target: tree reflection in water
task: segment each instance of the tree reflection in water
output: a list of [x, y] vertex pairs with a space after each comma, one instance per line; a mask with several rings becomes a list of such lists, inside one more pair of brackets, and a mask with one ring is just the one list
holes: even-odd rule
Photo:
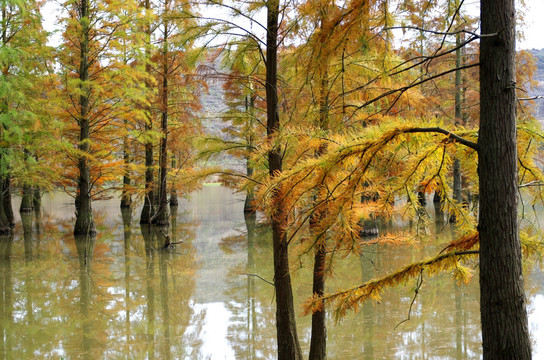
[[96, 237], [84, 235], [85, 236], [75, 236], [75, 241], [77, 249], [79, 262], [79, 283], [80, 299], [79, 299], [81, 318], [81, 330], [82, 334], [81, 349], [83, 355], [82, 359], [92, 359], [97, 358], [92, 354], [94, 338], [92, 334], [93, 324], [93, 317], [91, 316], [92, 290], [92, 278], [91, 269]]
[[13, 332], [13, 314], [14, 310], [13, 287], [12, 260], [11, 262], [13, 241], [13, 235], [9, 234], [10, 235], [0, 235], [0, 356], [4, 359], [9, 359], [13, 358], [12, 349], [14, 345]]
[[[98, 238], [75, 240], [71, 235], [73, 207], [63, 205], [72, 201], [58, 194], [54, 200], [45, 197], [43, 214], [38, 213], [18, 219], [13, 236], [0, 237], [0, 359], [64, 358], [77, 359], [119, 358], [138, 359], [189, 359], [211, 357], [246, 359], [267, 359], [276, 357], [274, 288], [251, 273], [272, 280], [271, 243], [267, 225], [253, 213], [244, 218], [242, 198], [221, 187], [204, 187], [192, 200], [180, 199], [179, 210], [172, 207], [169, 230], [140, 226], [132, 216], [138, 209], [119, 212], [118, 200], [97, 202], [96, 215]], [[406, 318], [414, 295], [415, 281], [404, 287], [385, 291], [379, 303], [366, 302], [357, 314], [351, 314], [343, 321], [335, 323], [334, 311], [328, 313], [328, 359], [365, 358], [423, 358], [426, 354], [442, 358], [466, 359], [479, 357], [481, 343], [478, 320], [478, 290], [476, 282], [458, 287], [447, 274], [436, 278], [426, 278], [412, 308], [410, 320], [394, 328]], [[360, 256], [344, 258], [335, 264], [334, 276], [327, 280], [327, 290], [332, 291], [376, 277], [407, 264], [415, 258], [435, 253], [454, 235], [445, 215], [429, 205], [430, 223], [426, 223], [427, 238], [416, 239], [412, 245], [402, 247], [379, 244], [365, 246]], [[293, 260], [295, 302], [300, 305], [311, 292], [312, 253]], [[530, 302], [544, 290], [542, 273], [536, 272], [526, 279]], [[299, 329], [304, 352], [308, 353], [310, 317], [300, 318]], [[406, 223], [395, 222], [380, 225], [380, 233], [403, 231]], [[172, 242], [183, 241], [169, 250], [161, 250], [167, 234]]]

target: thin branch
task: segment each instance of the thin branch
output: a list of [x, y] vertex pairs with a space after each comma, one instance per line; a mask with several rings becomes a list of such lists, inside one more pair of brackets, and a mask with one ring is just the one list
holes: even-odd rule
[[544, 183], [540, 181], [532, 181], [527, 183], [518, 185], [518, 188], [529, 187], [537, 187], [544, 186]]
[[[449, 70], [442, 72], [421, 80], [405, 86], [385, 92], [378, 96], [372, 99], [367, 101], [361, 105], [347, 105], [344, 107], [355, 107], [354, 113], [357, 111], [386, 97], [399, 92], [405, 92], [410, 89], [423, 84], [429, 81], [436, 79], [453, 72], [460, 70], [468, 69], [474, 67], [481, 65], [477, 62], [459, 67], [453, 68]], [[358, 87], [349, 91], [350, 93], [362, 89], [362, 87]]]
[[521, 101], [528, 101], [535, 100], [544, 99], [544, 96], [542, 95], [538, 95], [536, 96], [535, 96], [527, 98], [519, 98], [516, 100]]
[[410, 320], [411, 318], [411, 314], [413, 306], [418, 295], [420, 289], [423, 283], [423, 268], [422, 268], [419, 275], [417, 280], [416, 281], [416, 287], [414, 291], [414, 295], [410, 304], [408, 312], [407, 318], [398, 323], [394, 328], [394, 330], [395, 330], [402, 324]]
[[415, 26], [395, 26], [391, 27], [387, 27], [382, 30], [390, 30], [403, 29], [414, 30], [422, 32], [425, 32], [437, 35], [441, 35], [452, 36], [464, 33], [469, 34], [476, 38], [484, 38], [493, 37], [498, 35], [498, 33], [486, 34], [478, 34], [474, 32], [463, 29], [458, 31], [448, 32], [439, 31], [427, 29]]
[[258, 278], [267, 283], [273, 286], [275, 286], [274, 283], [267, 280], [260, 276], [261, 275], [250, 273], [245, 273], [241, 275], [252, 276], [253, 276]]

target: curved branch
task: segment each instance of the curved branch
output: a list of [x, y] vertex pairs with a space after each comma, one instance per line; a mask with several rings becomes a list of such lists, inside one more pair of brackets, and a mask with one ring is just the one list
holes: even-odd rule
[[438, 127], [430, 127], [428, 128], [411, 128], [404, 130], [399, 130], [405, 133], [440, 133], [445, 135], [459, 143], [473, 149], [473, 150], [478, 151], [479, 148], [477, 143], [472, 142], [452, 132], [442, 128]]

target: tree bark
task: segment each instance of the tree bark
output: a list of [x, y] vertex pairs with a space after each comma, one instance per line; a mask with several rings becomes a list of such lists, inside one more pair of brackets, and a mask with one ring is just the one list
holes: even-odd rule
[[[314, 257], [313, 282], [312, 290], [313, 296], [323, 296], [325, 291], [325, 274], [327, 239], [325, 234], [316, 233], [315, 228], [316, 221], [318, 221], [326, 215], [323, 211], [318, 211], [310, 220], [310, 229], [312, 236], [316, 238], [315, 242], [316, 246]], [[312, 314], [311, 339], [309, 357], [312, 360], [324, 360], [327, 358], [326, 347], [327, 342], [326, 319], [326, 312], [324, 307]], [[319, 116], [317, 125], [322, 131], [327, 131], [329, 127], [329, 101], [328, 94], [329, 88], [328, 69], [329, 63], [328, 59], [323, 59], [321, 65], [319, 85]], [[317, 151], [315, 157], [321, 157], [326, 151], [326, 145], [322, 144]], [[318, 194], [317, 198], [326, 193], [327, 189], [323, 186], [319, 186], [317, 190]], [[323, 8], [321, 16], [321, 28], [323, 29], [327, 11]]]
[[[157, 212], [153, 217], [153, 223], [162, 226], [169, 224], [168, 216], [167, 185], [167, 173], [168, 169], [167, 162], [168, 162], [167, 153], [168, 123], [168, 104], [169, 98], [168, 79], [169, 75], [168, 52], [168, 21], [165, 19], [163, 24], [164, 28], [163, 38], [164, 36], [163, 52], [161, 100], [161, 132], [159, 160], [159, 199]], [[168, 13], [168, 2], [166, 0], [164, 12]]]
[[79, 71], [80, 87], [81, 92], [79, 98], [80, 115], [79, 124], [80, 129], [79, 148], [84, 155], [80, 156], [78, 160], [79, 177], [78, 178], [78, 187], [76, 197], [76, 221], [73, 234], [78, 235], [92, 234], [96, 233], [95, 225], [92, 212], [91, 203], [91, 187], [90, 166], [86, 156], [90, 151], [90, 125], [88, 115], [90, 106], [89, 93], [90, 89], [87, 83], [89, 80], [89, 60], [88, 56], [89, 48], [89, 7], [88, 0], [82, 0], [79, 4], [80, 17], [79, 21], [82, 28], [82, 33], [80, 41], [80, 67]]
[[[28, 185], [24, 184], [26, 185], [23, 185], [21, 202], [19, 212], [20, 210], [20, 213], [30, 212], [34, 209], [33, 196], [33, 190], [32, 186]], [[24, 155], [25, 163], [28, 162], [28, 161], [31, 157], [30, 151], [26, 149], [24, 149]]]
[[[462, 124], [461, 97], [462, 93], [461, 84], [461, 48], [459, 47], [461, 43], [461, 34], [456, 34], [456, 46], [458, 47], [456, 51], [456, 59], [455, 86], [454, 109], [455, 115], [455, 126]], [[458, 204], [462, 204], [462, 190], [461, 165], [459, 159], [455, 157], [454, 161], [453, 174], [453, 198]], [[453, 222], [457, 221], [456, 217], [453, 215], [449, 218]], [[456, 2], [457, 6], [458, 2]]]
[[41, 205], [41, 199], [42, 195], [41, 191], [39, 187], [34, 187], [33, 198], [33, 205], [35, 210], [38, 209], [40, 209]]
[[[318, 311], [315, 311], [312, 315], [311, 338], [309, 359], [314, 360], [323, 360], [327, 358], [326, 347], [327, 342], [326, 319], [326, 313], [324, 308]], [[325, 278], [324, 269], [326, 262], [326, 250], [325, 239], [322, 241], [318, 242], [314, 258], [313, 281], [313, 286], [312, 291], [314, 296], [323, 296], [325, 288]]]
[[5, 176], [3, 180], [4, 184], [3, 191], [3, 205], [6, 217], [10, 226], [13, 227], [15, 224], [11, 195], [11, 176], [9, 172]]
[[521, 253], [517, 214], [518, 199], [517, 194], [518, 179], [517, 174], [515, 60], [515, 9], [514, 0], [481, 0], [481, 23], [482, 33], [480, 55], [480, 98], [479, 163], [480, 215], [478, 228], [480, 235], [480, 305], [484, 359], [531, 359], [531, 352], [521, 260]]
[[[254, 193], [252, 189], [247, 189], [246, 194], [246, 196], [244, 206], [244, 213], [248, 214], [249, 213], [255, 212], [254, 197]], [[250, 160], [246, 158], [246, 174], [248, 178], [250, 178], [254, 175], [254, 170], [251, 164], [250, 165]]]
[[[287, 217], [280, 197], [273, 193], [274, 215], [271, 220], [273, 235], [274, 275], [274, 283], [276, 295], [276, 323], [279, 360], [296, 360], [303, 359], [297, 333], [292, 290], [288, 256], [288, 245], [284, 229], [287, 222]], [[277, 85], [277, 47], [279, 7], [279, 0], [268, 0], [267, 5], [267, 38], [266, 61], [266, 91], [267, 113], [267, 140], [273, 142], [275, 136], [280, 128]], [[282, 169], [281, 149], [276, 145], [268, 154], [269, 176], [274, 178]]]
[[[5, 213], [4, 206], [0, 206], [0, 235], [3, 234], [9, 234], [11, 231], [11, 227], [7, 217]], [[0, 180], [0, 194], [2, 202], [3, 205], [4, 183], [5, 182], [1, 181]], [[0, 152], [0, 162], [5, 161], [3, 156]]]
[[[246, 135], [247, 139], [246, 170], [246, 174], [248, 178], [252, 177], [254, 173], [254, 168], [250, 160], [250, 153], [254, 145], [254, 140], [255, 136], [254, 131], [255, 111], [255, 102], [256, 96], [254, 92], [251, 84], [248, 85], [252, 92], [250, 95], [246, 95], [245, 102], [245, 110], [247, 115], [248, 123], [247, 129], [248, 133]], [[244, 205], [244, 213], [248, 214], [256, 211], [256, 208], [254, 200], [254, 191], [251, 187], [246, 190], [246, 197]]]
[[[152, 141], [148, 139], [145, 144], [145, 187], [144, 204], [142, 208], [140, 219], [140, 224], [151, 224], [151, 220], [153, 212], [154, 197], [153, 186], [154, 175], [153, 172], [153, 145]], [[146, 56], [146, 74], [150, 76], [152, 69], [150, 62], [151, 60], [151, 34], [152, 30], [149, 18], [148, 21], [146, 31], [146, 50], [145, 48]], [[146, 110], [147, 114], [146, 115], [145, 132], [149, 134], [153, 128], [153, 118], [151, 114], [151, 109], [149, 106]], [[151, 10], [151, 5], [150, 0], [145, 0], [144, 6], [147, 11]], [[148, 89], [152, 87], [147, 81], [146, 86]]]
[[[169, 202], [170, 208], [175, 207], [176, 207], [179, 205], [179, 201], [177, 196], [177, 192], [175, 187], [173, 183], [171, 189], [170, 193], [170, 197]], [[177, 168], [176, 167], [176, 160], [175, 155], [172, 155], [172, 160], [171, 158], [172, 164], [171, 162], [172, 168], [173, 169]]]
[[[129, 189], [131, 184], [130, 171], [130, 153], [128, 147], [128, 138], [126, 135], [123, 140], [123, 159], [124, 163], [123, 184], [121, 200], [121, 205], [120, 203], [121, 208], [129, 208], [132, 204], [132, 198]], [[124, 122], [126, 127], [128, 122], [125, 120]]]
[[33, 198], [34, 192], [32, 187], [27, 185], [24, 185], [22, 191], [22, 195], [20, 207], [19, 211], [22, 213], [28, 212], [32, 212], [34, 208]]

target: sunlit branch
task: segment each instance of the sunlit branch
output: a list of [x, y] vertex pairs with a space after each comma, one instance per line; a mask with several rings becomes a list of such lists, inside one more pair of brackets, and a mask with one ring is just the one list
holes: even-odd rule
[[532, 181], [527, 183], [518, 185], [518, 188], [531, 187], [539, 187], [544, 186], [544, 183], [540, 181]]
[[527, 98], [519, 98], [516, 100], [521, 101], [530, 101], [535, 100], [544, 99], [544, 96], [542, 95], [538, 95], [536, 96], [535, 96]]
[[[422, 268], [423, 269], [439, 263], [450, 258], [473, 255], [479, 254], [479, 250], [467, 250], [463, 251], [455, 251], [442, 254], [432, 258], [417, 263], [411, 264], [404, 268], [394, 273], [378, 279], [371, 280], [353, 288], [333, 294], [326, 295], [313, 300], [318, 301], [325, 301], [332, 300], [343, 297], [345, 298], [354, 297], [354, 299], [344, 300], [351, 303], [364, 300], [372, 296], [374, 292], [380, 291], [385, 283], [390, 283], [396, 280], [402, 280], [403, 277], [408, 276], [416, 269], [418, 270], [418, 275]], [[358, 293], [358, 291], [362, 291], [362, 293]]]
[[449, 32], [445, 32], [427, 29], [415, 26], [394, 26], [392, 27], [385, 28], [382, 30], [395, 30], [399, 29], [406, 30], [406, 29], [411, 30], [416, 30], [421, 32], [432, 33], [430, 34], [440, 35], [453, 36], [464, 33], [469, 34], [475, 38], [479, 38], [492, 37], [498, 34], [478, 34], [474, 32], [465, 29], [457, 31]]

